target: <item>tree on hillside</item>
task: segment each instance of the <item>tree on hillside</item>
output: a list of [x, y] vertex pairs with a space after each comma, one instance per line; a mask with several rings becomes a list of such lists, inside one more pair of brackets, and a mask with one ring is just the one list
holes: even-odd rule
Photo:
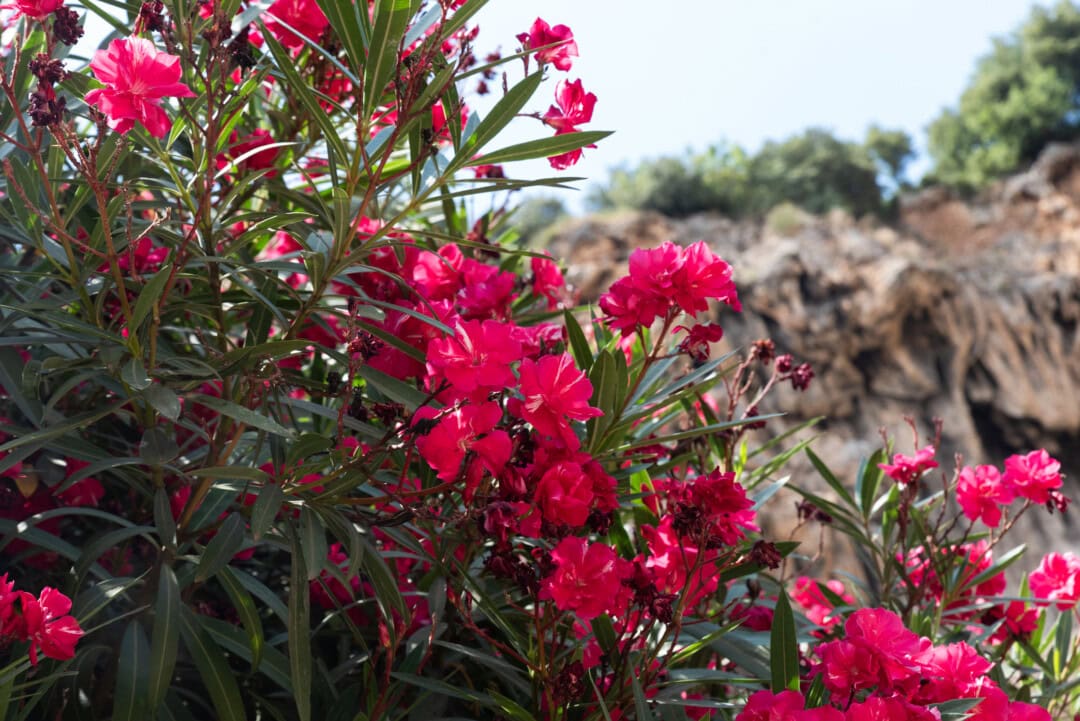
[[1080, 137], [1080, 8], [1066, 0], [1051, 8], [1036, 8], [1023, 26], [1009, 37], [995, 40], [992, 52], [980, 60], [970, 84], [962, 95], [957, 108], [945, 110], [929, 127], [929, 150], [935, 164], [928, 180], [968, 189], [976, 189], [1031, 162], [1048, 143], [1059, 140], [1073, 140]]
[[878, 172], [871, 155], [864, 145], [838, 139], [827, 130], [813, 128], [780, 142], [768, 142], [751, 160], [750, 171], [754, 194], [754, 210], [762, 213], [783, 202], [790, 202], [812, 213], [824, 213], [833, 208], [843, 208], [857, 216], [878, 211], [881, 205], [881, 190], [877, 181]]

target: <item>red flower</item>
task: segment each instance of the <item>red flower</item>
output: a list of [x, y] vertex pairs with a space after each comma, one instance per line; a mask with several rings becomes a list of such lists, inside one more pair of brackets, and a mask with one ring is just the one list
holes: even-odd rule
[[323, 32], [328, 26], [329, 22], [316, 0], [276, 0], [267, 10], [269, 16], [266, 20], [266, 29], [287, 48], [296, 50], [304, 46], [304, 39], [280, 23], [285, 23], [314, 42], [318, 42]]
[[549, 258], [533, 257], [530, 262], [533, 275], [533, 295], [547, 297], [549, 310], [557, 309], [562, 301], [569, 305], [566, 282], [558, 265]]
[[[14, 9], [15, 13], [14, 20], [21, 16], [25, 16], [40, 22], [44, 21], [47, 17], [58, 9], [64, 7], [63, 0], [16, 0], [11, 4], [0, 5], [0, 9]], [[576, 45], [574, 55], [576, 55]]]
[[1047, 503], [1050, 499], [1050, 492], [1061, 487], [1062, 479], [1060, 472], [1060, 463], [1049, 455], [1045, 450], [1040, 449], [1024, 455], [1014, 455], [1006, 459], [1002, 482], [1017, 495], [1040, 504]]
[[1001, 475], [996, 467], [988, 465], [980, 465], [975, 468], [965, 467], [960, 471], [956, 489], [957, 500], [967, 518], [974, 520], [981, 519], [989, 527], [997, 527], [1001, 520], [1001, 506], [1010, 503], [1014, 497], [1012, 489], [1002, 483]]
[[733, 545], [745, 536], [744, 529], [757, 530], [754, 520], [753, 502], [747, 496], [742, 486], [736, 482], [734, 472], [722, 472], [717, 468], [706, 476], [695, 479], [689, 489], [689, 499], [702, 513], [709, 522], [710, 535], [717, 537], [726, 545]]
[[602, 543], [587, 543], [584, 539], [576, 537], [565, 537], [550, 554], [557, 570], [543, 581], [540, 598], [544, 600], [551, 599], [560, 610], [577, 613], [580, 618], [587, 621], [624, 605], [629, 590], [621, 582], [630, 576], [631, 568], [628, 562], [616, 556], [614, 549]]
[[164, 97], [195, 97], [189, 87], [180, 81], [181, 75], [180, 58], [157, 50], [151, 41], [138, 37], [112, 40], [107, 50], [97, 50], [90, 66], [95, 75], [107, 87], [89, 91], [85, 98], [87, 104], [97, 106], [108, 118], [108, 125], [122, 135], [132, 129], [138, 120], [153, 137], [162, 138], [170, 131], [171, 121], [159, 104]]
[[845, 623], [846, 639], [821, 644], [816, 651], [822, 660], [819, 669], [823, 674], [824, 685], [838, 698], [845, 699], [858, 690], [876, 687], [879, 692], [900, 691], [913, 691], [918, 687], [930, 642], [905, 628], [899, 616], [883, 608], [866, 608], [854, 612]]
[[723, 335], [723, 328], [716, 324], [705, 323], [696, 325], [688, 329], [681, 327], [676, 329], [687, 330], [687, 336], [679, 343], [678, 348], [680, 352], [685, 353], [696, 362], [702, 363], [708, 360], [710, 356], [710, 344], [719, 341]]
[[542, 49], [536, 52], [537, 61], [543, 64], [551, 64], [561, 71], [568, 71], [572, 65], [571, 57], [578, 57], [578, 48], [573, 38], [573, 34], [570, 28], [565, 25], [550, 26], [543, 20], [537, 17], [528, 33], [521, 33], [516, 36], [526, 50]]
[[[578, 132], [578, 124], [590, 122], [597, 98], [594, 94], [585, 92], [579, 79], [571, 83], [563, 79], [556, 88], [556, 105], [552, 105], [543, 117], [544, 122], [556, 129], [556, 135]], [[574, 165], [580, 158], [583, 151], [579, 148], [565, 153], [549, 157], [550, 164], [556, 169], [562, 170]]]
[[578, 370], [570, 354], [564, 353], [558, 356], [545, 356], [535, 362], [530, 359], [523, 360], [520, 366], [520, 381], [524, 402], [521, 408], [521, 417], [533, 425], [539, 433], [559, 438], [570, 448], [576, 449], [581, 444], [570, 426], [570, 420], [584, 421], [604, 414], [588, 404], [593, 392], [592, 384], [582, 371]]
[[737, 312], [742, 310], [732, 278], [732, 269], [727, 263], [711, 252], [704, 241], [698, 241], [687, 247], [683, 255], [684, 261], [679, 268], [674, 278], [675, 302], [689, 315], [708, 309], [707, 299], [714, 299], [724, 302]]
[[[822, 590], [818, 582], [805, 576], [796, 579], [791, 598], [804, 608], [804, 612], [808, 619], [827, 630], [839, 623], [841, 619], [839, 615], [833, 615], [834, 605]], [[823, 585], [838, 596], [846, 603], [851, 604], [855, 601], [854, 597], [846, 593], [843, 584], [836, 580], [830, 580]]]
[[427, 366], [431, 382], [437, 383], [439, 378], [444, 378], [451, 384], [456, 395], [460, 397], [473, 395], [483, 398], [491, 391], [504, 389], [517, 384], [510, 365], [520, 358], [521, 349], [520, 342], [515, 338], [512, 325], [490, 320], [484, 322], [467, 320], [457, 322], [454, 336], [433, 339], [429, 344]]
[[536, 487], [535, 502], [541, 509], [545, 518], [554, 523], [567, 525], [575, 528], [583, 526], [587, 521], [594, 498], [591, 479], [586, 476], [579, 464], [570, 462], [556, 463], [544, 473]]
[[463, 282], [461, 270], [465, 258], [456, 244], [450, 243], [439, 248], [438, 253], [423, 251], [418, 255], [412, 273], [413, 285], [429, 300], [441, 300], [453, 298], [462, 287]]
[[0, 577], [0, 622], [0, 636], [12, 636], [20, 640], [30, 642], [29, 655], [32, 665], [38, 665], [38, 649], [47, 657], [59, 660], [67, 660], [74, 657], [74, 647], [83, 634], [78, 622], [68, 614], [72, 604], [68, 597], [51, 587], [45, 587], [37, 598], [26, 592], [11, 592], [12, 584], [4, 584], [7, 575]]
[[[496, 403], [484, 403], [477, 405], [466, 405], [441, 417], [436, 425], [427, 434], [417, 437], [416, 445], [421, 455], [437, 472], [439, 480], [452, 481], [458, 477], [467, 452], [472, 451], [476, 457], [476, 462], [493, 473], [501, 471], [510, 458], [512, 448], [508, 433], [494, 428], [502, 417], [502, 409]], [[416, 422], [431, 419], [438, 412], [429, 407], [424, 407], [415, 414]]]
[[1080, 598], [1080, 558], [1069, 551], [1064, 554], [1050, 553], [1044, 557], [1035, 571], [1031, 573], [1028, 580], [1031, 591], [1040, 601], [1040, 605], [1047, 605], [1045, 601], [1057, 601], [1057, 605], [1060, 610], [1072, 608]]
[[[256, 171], [274, 168], [274, 164], [279, 153], [280, 147], [274, 147], [258, 150], [266, 146], [275, 144], [269, 130], [258, 128], [240, 140], [235, 130], [231, 133], [228, 147], [226, 152], [219, 154], [216, 159], [216, 167], [220, 170], [230, 167], [235, 163], [241, 175], [247, 170]], [[277, 170], [270, 170], [264, 177], [273, 177], [277, 174]]]
[[915, 481], [927, 470], [938, 467], [938, 463], [934, 459], [935, 449], [932, 445], [917, 450], [914, 457], [909, 457], [902, 454], [895, 454], [892, 464], [878, 464], [878, 467], [899, 484], [906, 485]]

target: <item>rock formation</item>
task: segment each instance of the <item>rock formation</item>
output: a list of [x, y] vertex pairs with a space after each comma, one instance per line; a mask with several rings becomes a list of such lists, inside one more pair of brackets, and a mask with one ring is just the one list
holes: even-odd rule
[[[1031, 170], [994, 187], [972, 202], [936, 188], [903, 198], [897, 222], [889, 225], [867, 219], [856, 221], [836, 210], [825, 218], [805, 217], [798, 228], [781, 234], [763, 222], [735, 222], [716, 215], [700, 215], [677, 222], [652, 213], [628, 212], [573, 221], [555, 235], [550, 250], [568, 263], [568, 280], [581, 290], [583, 300], [594, 300], [624, 269], [632, 248], [653, 246], [667, 239], [684, 244], [703, 239], [733, 266], [744, 309], [741, 315], [725, 312], [720, 317], [728, 343], [741, 347], [760, 337], [772, 337], [780, 351], [812, 363], [817, 378], [805, 394], [785, 388], [773, 398], [773, 407], [787, 411], [786, 424], [825, 415], [815, 450], [850, 480], [860, 460], [881, 444], [879, 428], [885, 426], [903, 453], [913, 448], [902, 418], [913, 416], [924, 439], [931, 436], [934, 417], [945, 421], [938, 460], [951, 471], [953, 455], [962, 452], [966, 463], [1000, 463], [1012, 453], [1043, 447], [1063, 462], [1067, 494], [1079, 500], [1064, 517], [1033, 508], [1022, 527], [1034, 547], [1025, 564], [1031, 568], [1045, 548], [1063, 549], [1062, 538], [1080, 541], [1080, 435], [1080, 146], [1050, 146]], [[805, 465], [795, 467], [801, 481], [814, 473]]]

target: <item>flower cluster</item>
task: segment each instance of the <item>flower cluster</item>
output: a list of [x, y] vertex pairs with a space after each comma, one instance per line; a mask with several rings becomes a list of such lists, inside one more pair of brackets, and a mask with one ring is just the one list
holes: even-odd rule
[[73, 659], [76, 644], [84, 633], [75, 617], [68, 615], [72, 604], [69, 598], [54, 588], [45, 587], [37, 597], [28, 592], [15, 590], [14, 585], [6, 573], [0, 577], [0, 647], [12, 642], [29, 642], [29, 659], [34, 666], [39, 662], [39, 652], [46, 657], [58, 660]]
[[[531, 53], [541, 65], [550, 65], [560, 71], [569, 71], [572, 65], [572, 58], [578, 56], [578, 47], [569, 28], [564, 25], [551, 26], [541, 18], [537, 18], [528, 32], [519, 34], [517, 38], [521, 42], [523, 50]], [[580, 80], [561, 80], [556, 89], [555, 102], [542, 117], [543, 121], [555, 130], [556, 136], [581, 131], [579, 126], [591, 121], [596, 100], [595, 94], [585, 91]], [[561, 170], [571, 167], [580, 160], [582, 153], [581, 148], [548, 157], [553, 168]]]
[[1059, 462], [1051, 457], [1045, 450], [1040, 449], [1023, 455], [1013, 455], [1006, 459], [1003, 473], [993, 466], [983, 465], [962, 468], [959, 472], [956, 487], [956, 496], [965, 516], [973, 521], [980, 520], [988, 527], [997, 528], [1001, 522], [1003, 509], [1016, 499], [1024, 499], [1028, 503], [1043, 504], [1063, 510], [1067, 501], [1058, 490], [1063, 485]]
[[972, 699], [975, 705], [969, 718], [978, 721], [1018, 720], [1049, 721], [1051, 717], [1046, 710], [1029, 703], [1011, 700], [988, 675], [993, 664], [966, 642], [937, 645], [907, 629], [896, 613], [880, 608], [863, 608], [852, 613], [844, 623], [842, 638], [818, 644], [813, 650], [818, 659], [810, 674], [819, 677], [828, 693], [828, 703], [807, 709], [804, 693], [796, 691], [760, 691], [751, 696], [736, 721], [771, 721], [775, 719], [795, 719], [799, 721], [876, 721], [880, 719], [908, 719], [930, 721], [940, 718], [933, 705], [959, 699]]
[[607, 315], [609, 324], [624, 335], [630, 335], [660, 319], [668, 322], [681, 311], [693, 315], [708, 308], [708, 299], [714, 299], [725, 303], [737, 311], [741, 309], [730, 266], [711, 251], [704, 242], [697, 242], [684, 249], [670, 242], [665, 242], [654, 249], [637, 249], [630, 255], [628, 276], [615, 282], [600, 300], [600, 307]]

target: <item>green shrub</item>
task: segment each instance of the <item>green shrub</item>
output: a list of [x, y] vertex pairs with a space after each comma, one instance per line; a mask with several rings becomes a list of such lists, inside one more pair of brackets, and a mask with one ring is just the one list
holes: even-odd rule
[[1080, 9], [1064, 0], [1051, 9], [1035, 8], [1026, 23], [1011, 36], [995, 40], [993, 50], [979, 61], [974, 76], [955, 109], [945, 109], [929, 128], [929, 149], [935, 164], [928, 180], [971, 190], [983, 187], [992, 180], [1013, 172], [1034, 160], [1049, 142], [1075, 139], [1080, 133], [1080, 106], [1077, 93], [1080, 83]]

